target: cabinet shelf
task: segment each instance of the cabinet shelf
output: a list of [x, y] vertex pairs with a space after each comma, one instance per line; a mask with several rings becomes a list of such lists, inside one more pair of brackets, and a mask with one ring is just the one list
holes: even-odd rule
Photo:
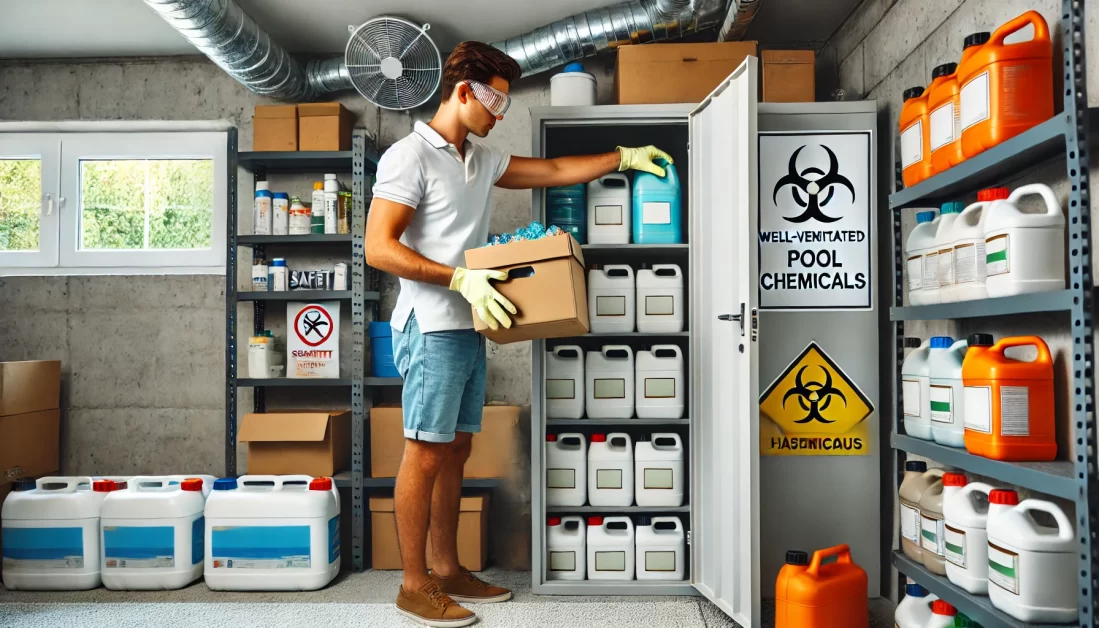
[[690, 507], [687, 503], [678, 507], [646, 507], [642, 506], [610, 507], [586, 506], [574, 507], [546, 505], [546, 513], [573, 514], [604, 514], [608, 515], [627, 514], [659, 514], [690, 513]]
[[1025, 294], [1007, 297], [993, 298], [942, 304], [890, 308], [890, 316], [892, 321], [925, 320], [943, 320], [984, 317], [1032, 313], [1070, 311], [1074, 304], [1074, 291], [1061, 290], [1057, 291]]
[[403, 386], [403, 379], [399, 377], [363, 377], [363, 382], [366, 386], [377, 387], [398, 387]]
[[306, 235], [237, 235], [237, 244], [241, 246], [257, 246], [291, 244], [350, 244], [353, 238], [351, 234], [308, 234]]
[[239, 378], [235, 381], [238, 387], [314, 387], [351, 386], [352, 380], [348, 378], [264, 378], [260, 379], [244, 378]]
[[[293, 290], [291, 291], [249, 292], [245, 291], [236, 293], [238, 301], [306, 301], [329, 300], [350, 300], [353, 296], [352, 291], [320, 290]], [[363, 298], [366, 302], [378, 301], [380, 297], [379, 292], [365, 292]]]
[[[237, 153], [237, 162], [239, 166], [253, 173], [323, 173], [327, 172], [348, 173], [352, 171], [353, 151], [249, 151]], [[376, 157], [372, 162], [376, 164]]]
[[580, 419], [546, 419], [546, 426], [569, 427], [574, 427], [578, 428], [587, 427], [614, 426], [631, 427], [629, 426], [646, 427], [664, 426], [673, 427], [686, 427], [689, 423], [689, 419], [642, 419], [638, 418], [622, 419], [597, 419], [584, 418]]
[[624, 338], [643, 337], [657, 338], [684, 337], [689, 337], [691, 333], [686, 332], [662, 333], [630, 332], [620, 333], [590, 333], [580, 336], [576, 336], [576, 338], [611, 338], [620, 337]]

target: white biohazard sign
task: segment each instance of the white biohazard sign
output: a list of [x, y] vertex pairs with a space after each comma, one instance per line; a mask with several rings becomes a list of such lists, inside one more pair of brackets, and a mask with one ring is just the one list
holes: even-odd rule
[[339, 378], [339, 302], [328, 302], [306, 303], [290, 302], [287, 306], [287, 316], [288, 338], [287, 344], [288, 360], [288, 378]]
[[763, 310], [863, 310], [873, 308], [872, 254], [873, 250], [871, 180], [871, 131], [836, 132], [822, 133], [759, 133], [759, 204], [758, 208], [759, 304]]

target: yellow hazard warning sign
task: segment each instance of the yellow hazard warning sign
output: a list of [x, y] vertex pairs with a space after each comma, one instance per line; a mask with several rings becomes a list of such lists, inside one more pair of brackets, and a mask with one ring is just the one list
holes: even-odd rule
[[815, 342], [811, 342], [760, 397], [761, 423], [761, 455], [845, 456], [870, 454], [868, 418], [874, 411], [873, 405], [863, 392]]

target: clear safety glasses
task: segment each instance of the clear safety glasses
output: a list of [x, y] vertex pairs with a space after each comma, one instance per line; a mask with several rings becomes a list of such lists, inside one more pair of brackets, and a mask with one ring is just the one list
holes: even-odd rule
[[469, 80], [467, 83], [471, 89], [476, 99], [485, 106], [490, 113], [495, 116], [503, 116], [510, 106], [511, 102], [510, 96], [480, 82]]

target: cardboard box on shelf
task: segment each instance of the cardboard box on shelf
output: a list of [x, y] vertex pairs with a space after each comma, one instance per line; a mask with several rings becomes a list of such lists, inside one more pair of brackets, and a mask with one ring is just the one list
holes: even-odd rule
[[[487, 564], [489, 493], [483, 492], [461, 497], [457, 537], [459, 560], [461, 565], [472, 571], [482, 571]], [[401, 569], [394, 512], [394, 501], [392, 497], [370, 497], [369, 504], [371, 515], [371, 538], [372, 568], [383, 570]], [[432, 542], [429, 534], [426, 546], [426, 564], [429, 570], [432, 566]]]
[[761, 52], [763, 102], [815, 102], [815, 52], [811, 50], [765, 50]]
[[353, 115], [341, 103], [332, 102], [328, 103], [315, 103], [298, 105], [298, 143], [300, 151], [344, 151], [351, 150], [352, 138]]
[[492, 330], [474, 313], [475, 329], [498, 344], [528, 340], [575, 336], [588, 333], [589, 325], [584, 258], [579, 244], [569, 233], [535, 240], [471, 249], [465, 252], [466, 266], [471, 269], [493, 269], [508, 272], [509, 280], [494, 283], [495, 288], [516, 306], [518, 313], [512, 316], [512, 327]]
[[0, 487], [21, 478], [38, 478], [54, 472], [60, 467], [59, 461], [60, 409], [54, 409], [10, 415], [0, 417]]
[[298, 130], [297, 105], [272, 105], [270, 106], [255, 106], [253, 120], [253, 151], [298, 151]]
[[757, 55], [757, 44], [753, 40], [732, 42], [657, 44], [623, 46], [619, 48], [614, 80], [617, 104], [699, 103], [708, 95], [748, 57]]
[[60, 407], [60, 392], [61, 362], [52, 360], [40, 360], [38, 361], [0, 362], [0, 416], [28, 413], [58, 408]]
[[[471, 454], [464, 468], [464, 477], [468, 479], [499, 478], [508, 476], [515, 466], [518, 454], [519, 424], [521, 408], [517, 406], [499, 405], [488, 405], [483, 408], [482, 430], [473, 436]], [[370, 413], [370, 431], [371, 477], [378, 478], [396, 477], [403, 454], [404, 445], [403, 418], [401, 407], [394, 403], [371, 408]]]
[[296, 411], [291, 412], [250, 413], [242, 416], [238, 441], [248, 443], [247, 470], [248, 474], [303, 474], [317, 477], [332, 476], [348, 468], [350, 461], [350, 411]]

